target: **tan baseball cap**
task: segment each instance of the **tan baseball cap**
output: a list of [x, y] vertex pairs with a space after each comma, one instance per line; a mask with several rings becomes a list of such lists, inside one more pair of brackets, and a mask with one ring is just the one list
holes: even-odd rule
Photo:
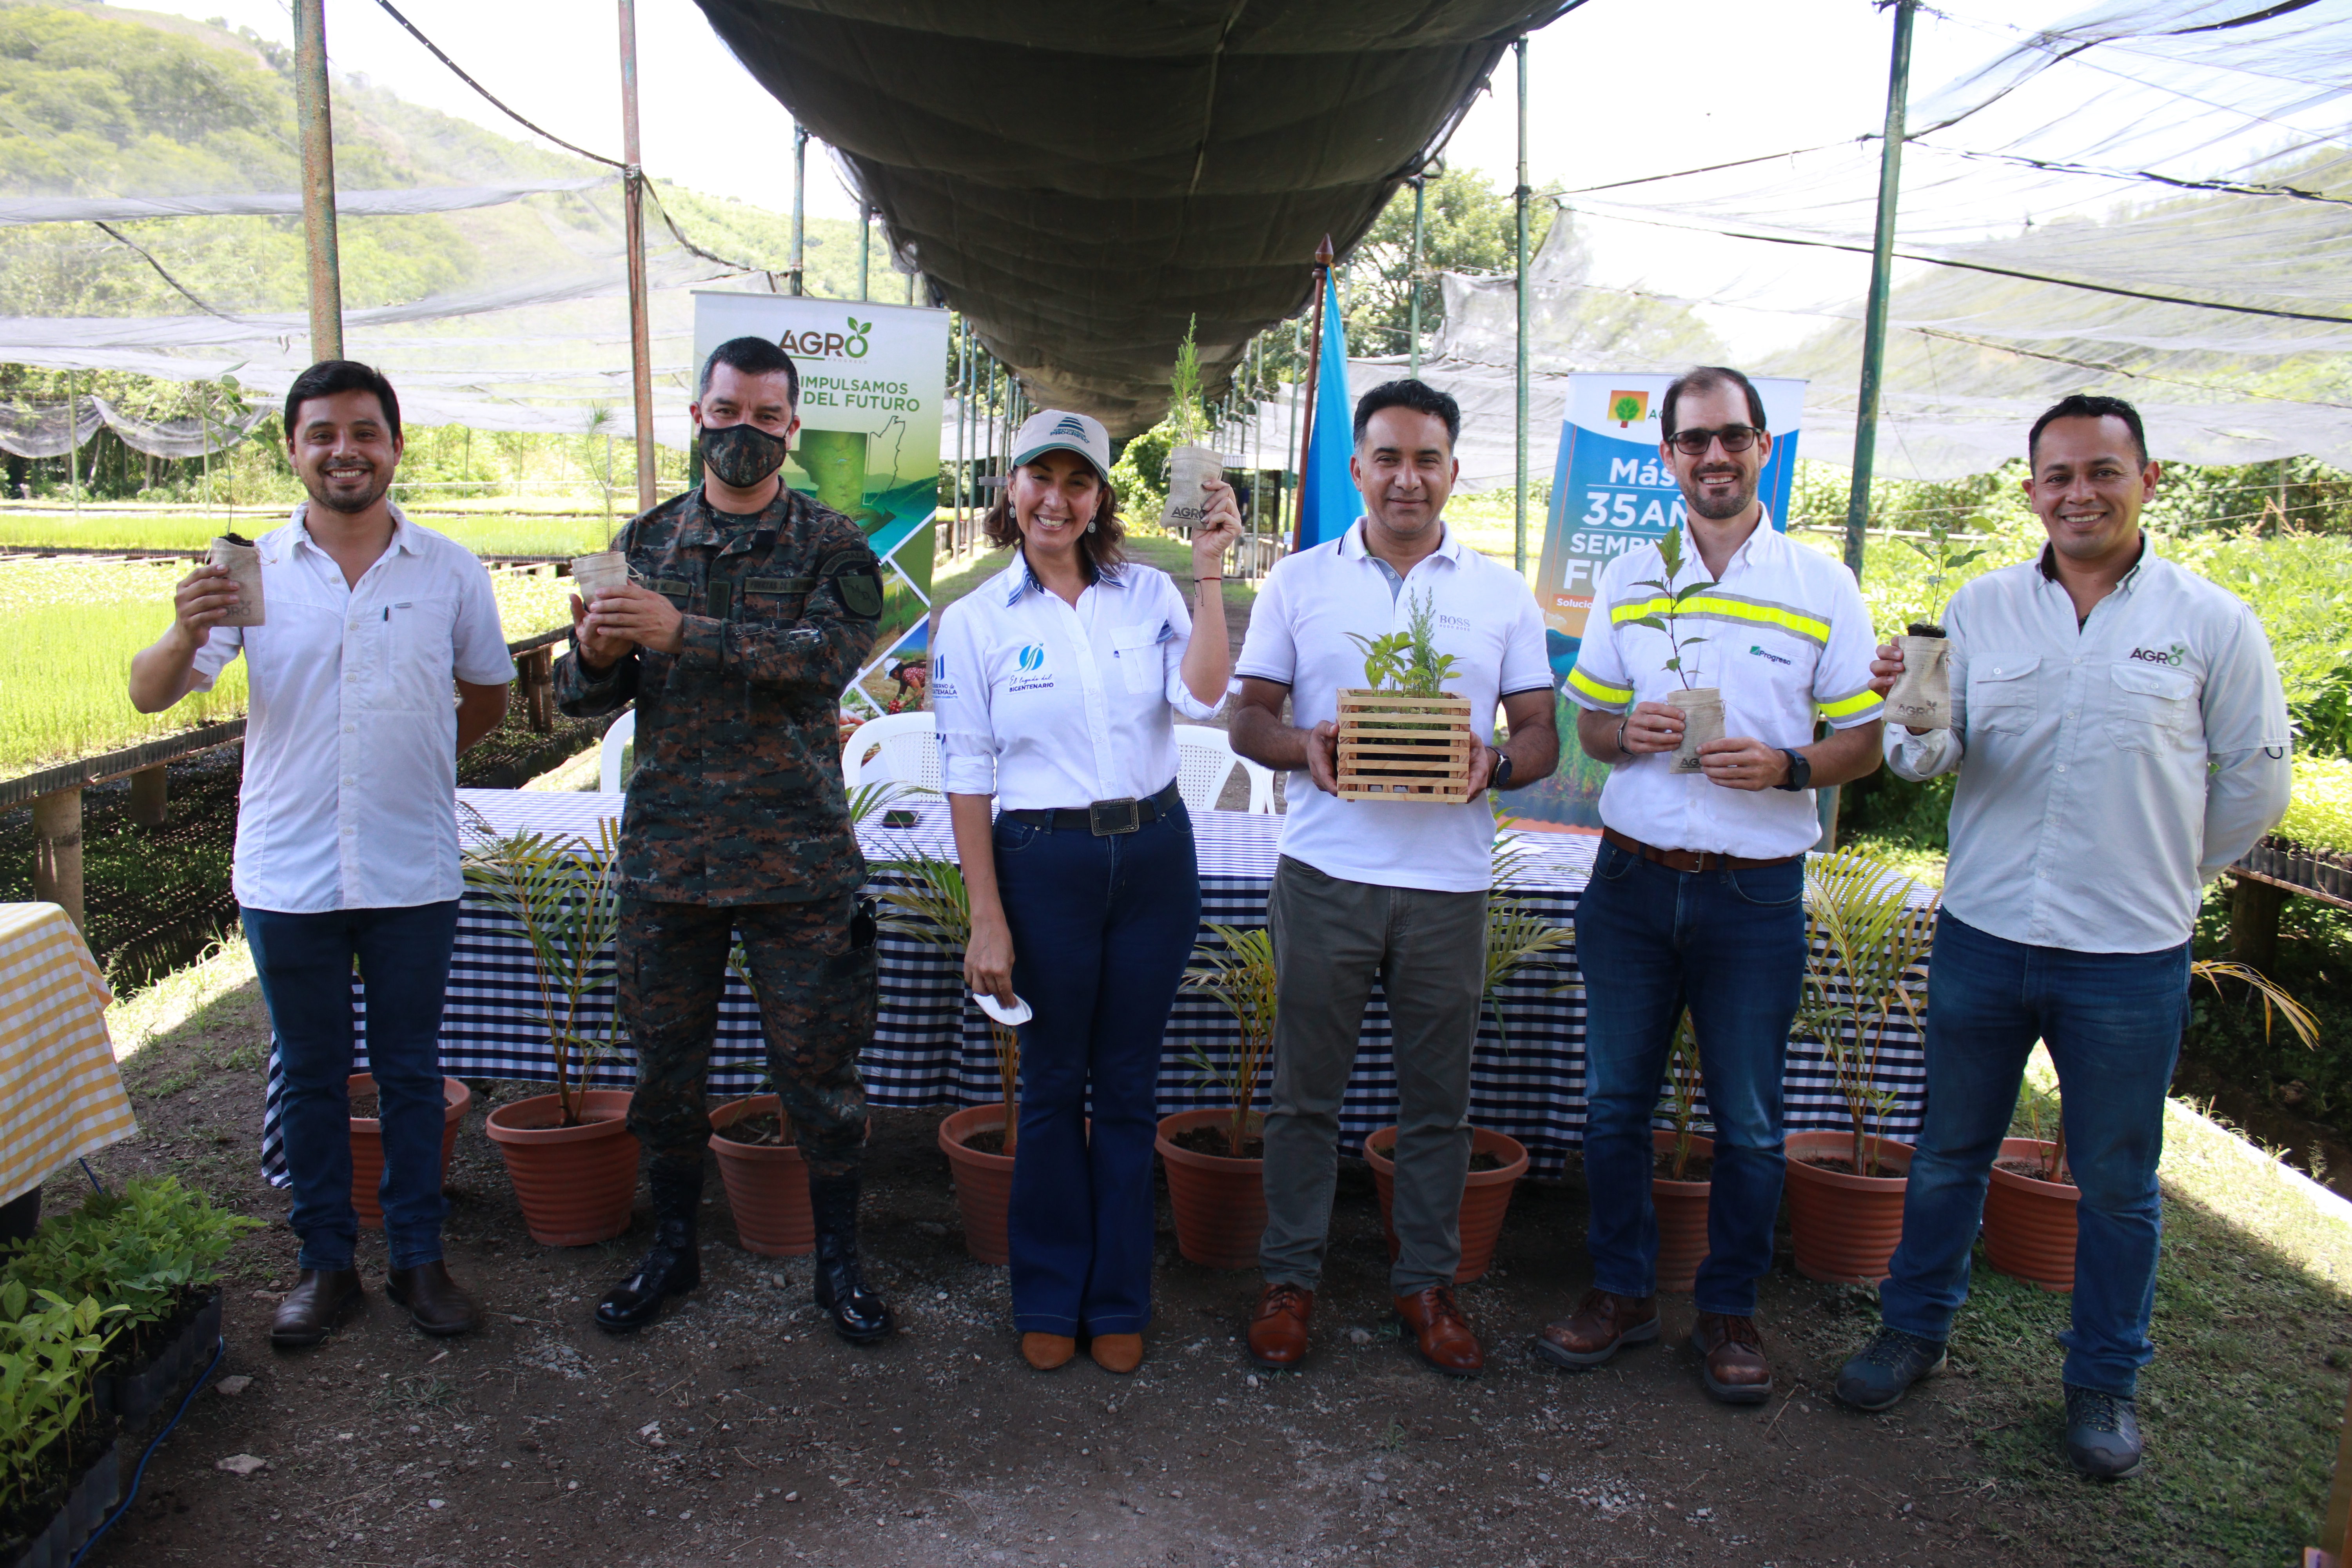
[[1019, 428], [1014, 444], [1013, 467], [1025, 465], [1049, 450], [1067, 450], [1087, 458], [1106, 479], [1112, 465], [1110, 445], [1105, 426], [1093, 417], [1074, 412], [1048, 409], [1034, 415]]

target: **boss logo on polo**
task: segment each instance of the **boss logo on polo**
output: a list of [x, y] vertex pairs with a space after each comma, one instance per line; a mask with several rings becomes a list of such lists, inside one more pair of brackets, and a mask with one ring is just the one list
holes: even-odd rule
[[1467, 617], [1440, 613], [1436, 617], [1437, 625], [1444, 628], [1465, 631], [1472, 630], [1472, 624]]

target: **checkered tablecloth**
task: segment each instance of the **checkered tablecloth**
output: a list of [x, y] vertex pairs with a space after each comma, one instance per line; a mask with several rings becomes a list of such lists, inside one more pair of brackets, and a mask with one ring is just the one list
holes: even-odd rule
[[[1500, 1031], [1492, 1015], [1482, 1019], [1473, 1079], [1472, 1119], [1526, 1142], [1537, 1173], [1558, 1173], [1567, 1151], [1580, 1143], [1583, 1123], [1583, 988], [1571, 948], [1532, 963], [1499, 986]], [[860, 1064], [871, 1104], [886, 1108], [987, 1103], [1001, 1098], [987, 1024], [962, 987], [960, 955], [887, 933], [881, 941], [878, 1028]], [[442, 1070], [461, 1079], [552, 1079], [552, 1066], [536, 1016], [530, 952], [518, 926], [468, 899], [461, 911], [442, 1036]], [[1263, 926], [1282, 818], [1274, 816], [1204, 810], [1192, 816], [1202, 885], [1202, 925]], [[1215, 1001], [1182, 993], [1169, 1022], [1158, 1086], [1161, 1113], [1231, 1102], [1195, 1080], [1194, 1047], [1223, 1055], [1239, 1045], [1229, 1014]], [[594, 838], [600, 820], [618, 816], [622, 797], [583, 793], [459, 790], [460, 804], [499, 834], [532, 830]], [[1570, 921], [1600, 843], [1585, 834], [1524, 834], [1521, 879], [1507, 890], [1554, 921]], [[1366, 1134], [1395, 1121], [1397, 1102], [1386, 1002], [1376, 984], [1363, 1025], [1359, 1057], [1342, 1114], [1343, 1142], [1352, 1152]], [[709, 1087], [715, 1095], [753, 1091], [764, 1068], [757, 1008], [742, 982], [731, 978], [720, 1007]], [[1787, 1121], [1791, 1129], [1847, 1126], [1847, 1109], [1816, 1046], [1800, 1042], [1790, 1049], [1786, 1079]], [[1879, 1079], [1895, 1100], [1884, 1130], [1899, 1138], [1916, 1131], [1924, 1098], [1924, 1060], [1917, 1037], [1899, 1021], [1880, 1057]], [[916, 824], [898, 830], [870, 819], [860, 837], [869, 861], [954, 855], [943, 803], [915, 805]], [[283, 1184], [274, 1052], [265, 1129], [265, 1171]], [[594, 1081], [627, 1088], [635, 1070], [625, 1052], [604, 1062]], [[608, 987], [588, 1016], [592, 1026], [609, 1021], [614, 998]]]
[[79, 931], [61, 907], [48, 903], [0, 903], [0, 1201], [10, 1201], [37, 1185], [60, 1166], [131, 1135], [139, 1130], [117, 1067], [104, 1016], [111, 997]]

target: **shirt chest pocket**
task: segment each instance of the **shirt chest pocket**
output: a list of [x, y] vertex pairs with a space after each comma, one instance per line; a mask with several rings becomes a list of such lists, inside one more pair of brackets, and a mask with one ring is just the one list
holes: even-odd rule
[[419, 596], [353, 612], [360, 618], [359, 640], [369, 647], [362, 681], [366, 706], [374, 710], [415, 712], [449, 710], [454, 700], [454, 630], [456, 605], [453, 598]]
[[737, 618], [773, 621], [794, 621], [802, 618], [808, 595], [813, 591], [816, 579], [807, 576], [755, 576], [743, 580]]
[[1116, 665], [1123, 675], [1125, 689], [1131, 694], [1151, 693], [1163, 689], [1163, 657], [1160, 650], [1160, 626], [1118, 627], [1113, 631], [1111, 639]]
[[2037, 657], [2008, 656], [1971, 665], [1968, 675], [1966, 721], [1969, 730], [1993, 732], [2021, 733], [2032, 727], [2038, 712], [2038, 673], [2042, 660]]
[[2111, 667], [2112, 703], [2107, 726], [2112, 742], [2119, 750], [2153, 754], [2179, 750], [2188, 742], [2196, 709], [2197, 683], [2188, 673], [2124, 662]]

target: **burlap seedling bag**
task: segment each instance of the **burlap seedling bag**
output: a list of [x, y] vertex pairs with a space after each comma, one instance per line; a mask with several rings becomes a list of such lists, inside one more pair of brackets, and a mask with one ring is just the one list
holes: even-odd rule
[[591, 602], [596, 594], [616, 591], [628, 585], [631, 579], [625, 553], [617, 551], [607, 551], [572, 559], [571, 567], [578, 595], [583, 602]]
[[1176, 447], [1171, 451], [1170, 489], [1161, 521], [1163, 527], [1188, 531], [1200, 525], [1205, 508], [1202, 488], [1205, 482], [1223, 477], [1223, 457], [1213, 449], [1186, 443]]
[[1951, 721], [1950, 644], [1946, 637], [1906, 635], [1895, 639], [1903, 653], [1904, 668], [1885, 700], [1885, 715], [1887, 721], [1923, 731], [1949, 730]]
[[211, 564], [227, 568], [229, 579], [239, 590], [239, 601], [217, 624], [236, 627], [259, 626], [267, 624], [260, 556], [254, 543], [233, 532], [215, 538], [210, 543], [207, 559]]
[[1698, 751], [1705, 743], [1724, 738], [1726, 731], [1725, 711], [1719, 688], [1699, 688], [1670, 691], [1667, 702], [1682, 711], [1685, 721], [1681, 741], [1674, 755], [1672, 771], [1676, 773], [1696, 773], [1703, 771]]

